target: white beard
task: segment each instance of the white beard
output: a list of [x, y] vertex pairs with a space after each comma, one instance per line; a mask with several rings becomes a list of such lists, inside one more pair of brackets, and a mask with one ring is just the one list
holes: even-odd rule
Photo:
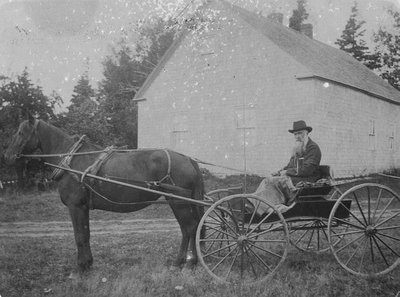
[[304, 142], [300, 141], [296, 141], [295, 146], [293, 148], [293, 156], [299, 156], [303, 155], [303, 154], [305, 150], [305, 146]]

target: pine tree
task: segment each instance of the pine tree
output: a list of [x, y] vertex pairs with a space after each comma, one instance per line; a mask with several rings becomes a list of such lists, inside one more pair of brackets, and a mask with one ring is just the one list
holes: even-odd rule
[[351, 9], [350, 17], [347, 22], [346, 26], [343, 31], [341, 36], [334, 43], [338, 45], [340, 49], [348, 53], [358, 60], [362, 62], [365, 60], [366, 51], [368, 50], [366, 43], [362, 38], [365, 33], [365, 29], [362, 29], [366, 21], [358, 21], [358, 13], [357, 2], [355, 2]]
[[343, 31], [341, 36], [336, 40], [335, 44], [337, 44], [341, 50], [345, 51], [364, 64], [368, 67], [372, 68], [376, 67], [374, 63], [375, 57], [368, 52], [368, 48], [365, 41], [361, 38], [364, 36], [366, 29], [362, 29], [366, 21], [358, 20], [358, 13], [357, 2], [355, 2], [351, 9], [351, 14]]
[[95, 99], [95, 90], [91, 87], [87, 71], [80, 78], [73, 90], [70, 107], [68, 105], [68, 112], [64, 113], [60, 119], [58, 124], [67, 130], [70, 134], [85, 135], [94, 142], [101, 145], [108, 145], [110, 139], [105, 120], [104, 120], [99, 111], [98, 104]]
[[[14, 80], [1, 76], [0, 77], [1, 84], [0, 89], [0, 151], [7, 146], [12, 136], [17, 129], [20, 123], [25, 117], [27, 112], [41, 119], [52, 122], [58, 117], [55, 114], [54, 109], [56, 105], [62, 102], [60, 97], [54, 96], [49, 97], [43, 94], [42, 88], [33, 84], [31, 81], [28, 71], [26, 69]], [[0, 168], [0, 176], [9, 176], [14, 169], [2, 165]]]
[[381, 27], [378, 32], [374, 34], [374, 41], [376, 45], [374, 55], [377, 56], [377, 71], [381, 77], [387, 81], [393, 86], [399, 90], [400, 90], [400, 13], [389, 10], [388, 12], [393, 18], [393, 27], [388, 30]]
[[74, 87], [72, 96], [71, 100], [71, 104], [68, 108], [69, 110], [74, 109], [78, 109], [84, 104], [87, 102], [91, 102], [93, 97], [94, 97], [95, 93], [90, 84], [88, 76], [88, 72], [86, 71], [80, 78], [76, 86]]
[[103, 74], [105, 78], [99, 83], [100, 107], [102, 115], [107, 121], [110, 131], [114, 138], [113, 142], [122, 145], [127, 145], [132, 148], [137, 148], [137, 108], [136, 103], [131, 100], [135, 95], [153, 69], [154, 69], [165, 52], [171, 44], [174, 38], [174, 30], [168, 30], [168, 28], [172, 28], [169, 23], [162, 20], [157, 21], [141, 29], [139, 38], [134, 48], [130, 47], [128, 40], [121, 40], [118, 45], [118, 49], [114, 49], [114, 55], [106, 58], [103, 63], [104, 69]]
[[293, 10], [293, 13], [289, 20], [289, 28], [291, 28], [295, 30], [300, 32], [301, 30], [301, 26], [308, 17], [309, 15], [306, 10], [306, 0], [297, 0], [297, 9]]

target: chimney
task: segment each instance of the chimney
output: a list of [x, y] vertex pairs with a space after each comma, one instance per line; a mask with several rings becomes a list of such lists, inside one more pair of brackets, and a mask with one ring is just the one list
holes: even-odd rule
[[312, 39], [313, 39], [313, 25], [311, 24], [301, 24], [300, 32], [305, 35]]
[[277, 23], [282, 24], [283, 24], [283, 13], [271, 13], [266, 17], [270, 20]]

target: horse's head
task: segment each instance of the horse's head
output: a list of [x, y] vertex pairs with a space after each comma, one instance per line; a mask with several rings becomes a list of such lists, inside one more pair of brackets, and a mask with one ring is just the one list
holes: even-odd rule
[[31, 115], [28, 120], [23, 121], [20, 125], [17, 131], [13, 136], [10, 144], [5, 152], [4, 157], [6, 164], [10, 165], [14, 165], [20, 154], [27, 154], [31, 153], [36, 150], [39, 146], [39, 140], [37, 130], [37, 126], [39, 121], [34, 118]]

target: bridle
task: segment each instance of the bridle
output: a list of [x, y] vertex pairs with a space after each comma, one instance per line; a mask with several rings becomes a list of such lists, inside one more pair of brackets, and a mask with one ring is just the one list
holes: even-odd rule
[[22, 150], [14, 155], [16, 159], [18, 159], [25, 156], [22, 152], [25, 148], [28, 142], [34, 137], [35, 137], [37, 144], [36, 142], [36, 147], [40, 146], [39, 145], [39, 140], [37, 136], [37, 128], [39, 124], [40, 121], [36, 119], [33, 125], [33, 128], [30, 135], [25, 139], [23, 143], [19, 149], [21, 149]]

